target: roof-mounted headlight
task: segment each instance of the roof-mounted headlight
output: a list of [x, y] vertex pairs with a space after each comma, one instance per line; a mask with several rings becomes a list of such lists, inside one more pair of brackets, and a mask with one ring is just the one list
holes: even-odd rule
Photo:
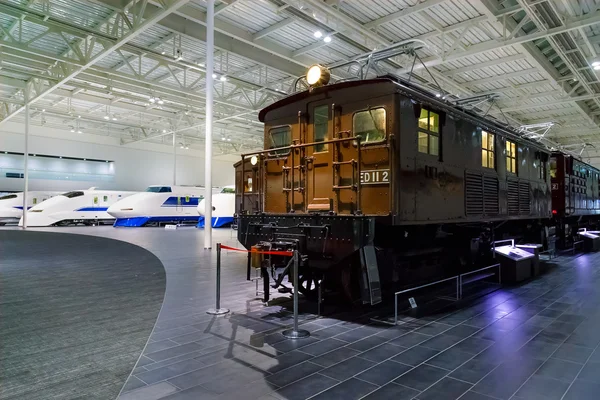
[[320, 65], [315, 65], [310, 67], [307, 73], [306, 78], [308, 84], [312, 87], [327, 85], [329, 81], [331, 76], [329, 71], [327, 68]]

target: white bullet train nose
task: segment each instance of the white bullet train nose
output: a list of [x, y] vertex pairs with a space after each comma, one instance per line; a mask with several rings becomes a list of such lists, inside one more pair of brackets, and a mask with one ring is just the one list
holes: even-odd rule
[[109, 206], [107, 210], [108, 214], [116, 218], [128, 218], [133, 216], [138, 215], [141, 210], [137, 209], [140, 203], [143, 198], [144, 193], [138, 193], [133, 195], [132, 195], [118, 201]]

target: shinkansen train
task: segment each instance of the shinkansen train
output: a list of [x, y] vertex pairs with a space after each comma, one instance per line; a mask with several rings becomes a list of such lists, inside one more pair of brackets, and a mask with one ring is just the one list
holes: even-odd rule
[[204, 187], [163, 185], [154, 185], [147, 188], [145, 192], [138, 193], [114, 204], [108, 208], [108, 213], [116, 219], [114, 223], [114, 227], [134, 227], [153, 226], [170, 223], [178, 224], [182, 223], [197, 224], [200, 218], [197, 208], [205, 193]]
[[[17, 224], [22, 216], [23, 212], [23, 192], [17, 193], [6, 193], [0, 196], [0, 225]], [[59, 192], [47, 191], [29, 191], [27, 194], [27, 209], [28, 209], [50, 198], [59, 194]]]
[[[235, 186], [226, 186], [218, 193], [212, 196], [213, 211], [212, 212], [212, 227], [218, 228], [219, 227], [223, 227], [229, 225], [234, 222], [235, 206]], [[204, 218], [205, 210], [205, 201], [204, 199], [200, 201], [197, 210], [201, 217], [202, 216], [197, 226], [200, 228], [204, 227], [205, 222]]]
[[[27, 225], [32, 227], [78, 225], [87, 225], [110, 224], [114, 223], [114, 217], [108, 214], [107, 210], [109, 206], [118, 201], [134, 194], [135, 192], [104, 190], [98, 190], [94, 187], [87, 190], [73, 191], [61, 194], [44, 201], [30, 208], [27, 214]], [[19, 222], [19, 226], [23, 225], [22, 217]]]
[[[566, 244], [583, 224], [595, 224], [593, 217], [600, 212], [599, 171], [565, 154], [553, 154], [541, 144], [524, 138], [511, 129], [471, 112], [393, 76], [328, 84], [329, 72], [315, 65], [306, 77], [311, 89], [293, 94], [263, 109], [258, 116], [264, 124], [264, 150], [247, 154], [236, 164], [236, 212], [238, 216], [238, 239], [248, 250], [255, 246], [277, 250], [298, 249], [302, 256], [299, 272], [300, 292], [313, 297], [322, 281], [354, 300], [376, 305], [382, 298], [382, 291], [415, 285], [492, 264], [492, 241], [516, 236], [531, 242], [547, 244], [554, 226]], [[285, 259], [270, 256], [270, 274], [276, 288], [290, 272]]]

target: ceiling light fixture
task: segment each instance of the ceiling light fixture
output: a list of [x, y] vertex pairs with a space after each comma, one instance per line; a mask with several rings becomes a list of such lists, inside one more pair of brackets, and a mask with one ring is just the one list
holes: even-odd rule
[[77, 132], [78, 134], [82, 134], [83, 133], [82, 130], [78, 130]]
[[332, 40], [333, 39], [329, 36], [327, 36], [322, 40], [326, 43], [330, 43]]
[[165, 129], [162, 130], [163, 133], [167, 133], [167, 130]]
[[591, 64], [593, 67], [600, 66], [600, 61], [596, 61]]
[[156, 101], [157, 100], [153, 97], [150, 97], [149, 100], [150, 103], [155, 103]]
[[438, 98], [441, 97], [441, 94], [437, 93], [436, 94], [435, 96]]
[[42, 108], [42, 112], [45, 112], [46, 111], [45, 107], [43, 110]]
[[73, 128], [71, 128], [70, 131], [71, 133], [75, 133], [75, 129]]
[[220, 138], [223, 140], [221, 141], [226, 141], [226, 138], [224, 137]]
[[315, 31], [313, 35], [314, 35], [315, 38], [321, 38], [323, 34], [320, 30], [316, 30], [318, 31]]
[[78, 118], [81, 118], [81, 115], [78, 115]]
[[158, 98], [157, 102], [159, 105], [163, 105], [164, 103], [164, 101], [162, 99]]
[[217, 78], [217, 74], [213, 73], [212, 76], [213, 79], [216, 79]]
[[227, 138], [227, 141], [231, 141], [231, 138]]
[[596, 70], [600, 70], [600, 65], [595, 66], [593, 67], [595, 71]]
[[224, 82], [225, 81], [228, 79], [224, 76], [221, 76], [220, 79], [220, 81]]
[[186, 145], [185, 148], [186, 150], [189, 149], [189, 146]]
[[113, 116], [112, 119], [112, 121], [117, 121], [118, 120], [116, 116]]
[[110, 118], [110, 116], [109, 115], [105, 115], [103, 118], [106, 120], [109, 120]]

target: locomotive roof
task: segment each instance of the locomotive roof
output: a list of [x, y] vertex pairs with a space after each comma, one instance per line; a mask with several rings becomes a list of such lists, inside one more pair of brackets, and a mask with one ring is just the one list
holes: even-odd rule
[[372, 79], [349, 81], [318, 87], [291, 95], [273, 103], [260, 111], [259, 116], [259, 121], [264, 122], [266, 114], [270, 111], [290, 104], [310, 98], [314, 95], [326, 92], [329, 90], [337, 90], [352, 87], [390, 82], [396, 85], [397, 89], [407, 96], [440, 109], [460, 116], [464, 119], [471, 120], [479, 125], [483, 125], [487, 129], [499, 132], [510, 138], [525, 142], [538, 149], [551, 153], [548, 149], [538, 143], [525, 138], [519, 135], [511, 128], [485, 118], [472, 112], [444, 101], [438, 99], [432, 94], [393, 75], [386, 75]]

